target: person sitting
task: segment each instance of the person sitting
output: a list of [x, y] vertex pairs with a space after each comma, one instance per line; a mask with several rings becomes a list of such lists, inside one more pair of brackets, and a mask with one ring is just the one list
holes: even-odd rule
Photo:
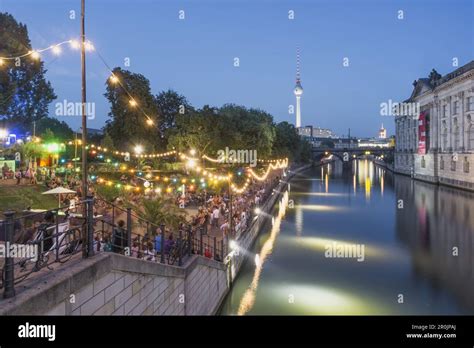
[[148, 244], [147, 242], [147, 247], [144, 252], [144, 257], [143, 259], [147, 261], [156, 261], [155, 254], [156, 256], [156, 252], [154, 248], [153, 247], [153, 243], [149, 242]]
[[175, 243], [173, 239], [173, 235], [170, 233], [168, 238], [165, 243], [164, 248], [164, 252], [168, 255]]
[[133, 244], [131, 251], [131, 256], [135, 258], [138, 258], [139, 249], [138, 242], [135, 241]]

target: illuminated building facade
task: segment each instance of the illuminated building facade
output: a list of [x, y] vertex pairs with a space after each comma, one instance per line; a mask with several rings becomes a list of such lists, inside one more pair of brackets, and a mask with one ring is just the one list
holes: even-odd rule
[[418, 179], [474, 190], [474, 177], [473, 173], [474, 155], [474, 60], [467, 64], [442, 77], [434, 69], [428, 78], [421, 78], [414, 82], [414, 88], [411, 96], [406, 102], [419, 104], [419, 115], [397, 115], [395, 119], [396, 139], [395, 164], [395, 171], [413, 176]]

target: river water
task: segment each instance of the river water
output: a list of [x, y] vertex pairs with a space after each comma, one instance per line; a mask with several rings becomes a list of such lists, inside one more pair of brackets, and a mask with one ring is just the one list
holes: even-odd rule
[[259, 236], [252, 250], [246, 251], [248, 258], [222, 306], [221, 315], [337, 315], [408, 314], [474, 314], [474, 194], [459, 190], [416, 181], [404, 176], [395, 175], [375, 165], [370, 160], [357, 160], [347, 169], [339, 161], [309, 170], [293, 178], [290, 184], [288, 205], [283, 214], [276, 206], [273, 219], [267, 216], [268, 223]]

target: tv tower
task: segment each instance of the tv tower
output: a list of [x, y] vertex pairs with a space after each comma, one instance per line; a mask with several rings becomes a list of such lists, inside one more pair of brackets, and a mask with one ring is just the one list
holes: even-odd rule
[[300, 70], [300, 51], [298, 47], [297, 50], [297, 59], [296, 80], [296, 85], [294, 89], [294, 93], [296, 97], [296, 125], [295, 123], [296, 128], [300, 128], [301, 126], [301, 97], [303, 93], [303, 89], [301, 85]]

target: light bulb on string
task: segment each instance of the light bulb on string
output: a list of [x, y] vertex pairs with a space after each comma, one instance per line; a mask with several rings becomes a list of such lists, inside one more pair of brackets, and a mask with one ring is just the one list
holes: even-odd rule
[[35, 51], [31, 51], [31, 53], [30, 54], [33, 59], [37, 60], [41, 57], [40, 56], [39, 52]]
[[54, 46], [53, 45], [52, 50], [53, 54], [58, 55], [60, 55], [62, 51], [60, 46], [58, 45]]
[[79, 49], [80, 47], [80, 45], [78, 41], [76, 40], [70, 40], [69, 42], [72, 49]]
[[118, 78], [113, 74], [110, 76], [110, 79], [111, 83], [115, 84], [119, 82]]
[[93, 45], [90, 41], [86, 41], [84, 45], [85, 45], [85, 49], [88, 51], [94, 51], [95, 47]]

